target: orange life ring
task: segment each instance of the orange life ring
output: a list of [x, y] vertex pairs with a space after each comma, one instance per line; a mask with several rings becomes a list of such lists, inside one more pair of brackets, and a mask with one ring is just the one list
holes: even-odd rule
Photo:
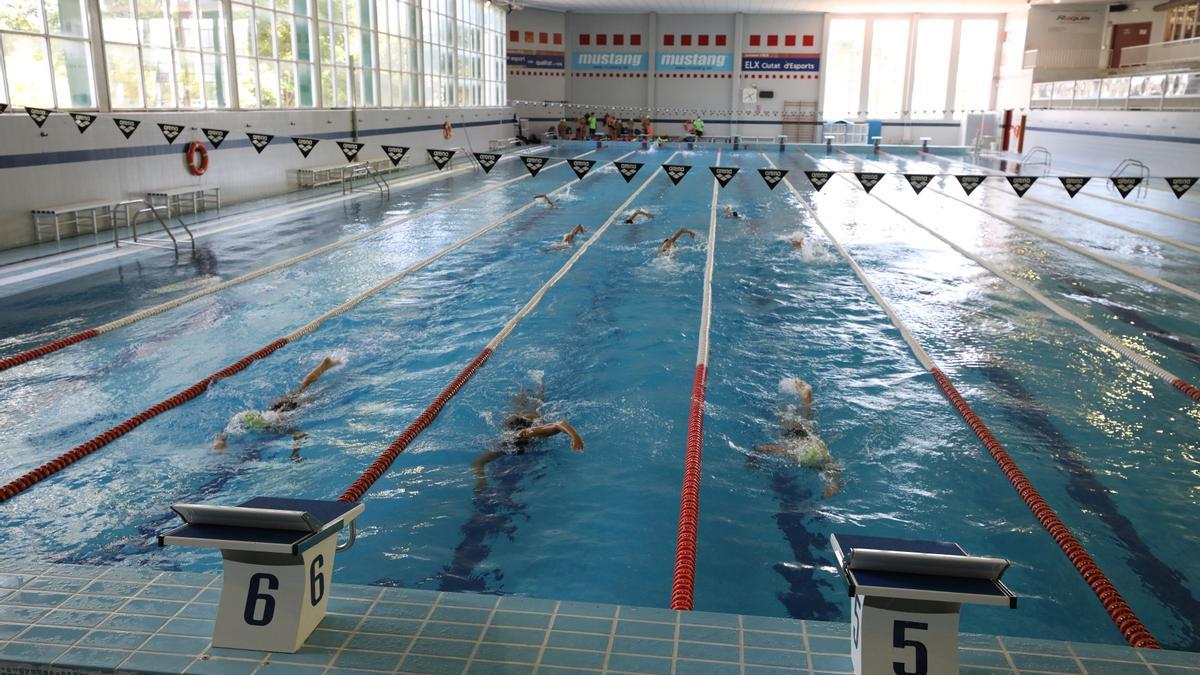
[[452, 136], [452, 127], [450, 121], [446, 120], [443, 126], [443, 138], [449, 140]]
[[[189, 173], [195, 176], [203, 175], [206, 172], [209, 165], [209, 158], [207, 149], [202, 142], [194, 141], [189, 144], [186, 149], [187, 166]], [[199, 160], [197, 163], [197, 155], [199, 155]]]

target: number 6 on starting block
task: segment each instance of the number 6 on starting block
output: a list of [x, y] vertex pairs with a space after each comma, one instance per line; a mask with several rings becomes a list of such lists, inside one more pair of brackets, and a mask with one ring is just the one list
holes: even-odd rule
[[[160, 545], [171, 544], [221, 548], [224, 564], [224, 579], [213, 637], [214, 647], [285, 652], [296, 652], [326, 613], [336, 551], [348, 549], [356, 537], [354, 520], [363, 510], [362, 504], [258, 497], [235, 507], [177, 503], [172, 508], [187, 524], [159, 536]], [[336, 534], [349, 522], [351, 539], [339, 548]]]

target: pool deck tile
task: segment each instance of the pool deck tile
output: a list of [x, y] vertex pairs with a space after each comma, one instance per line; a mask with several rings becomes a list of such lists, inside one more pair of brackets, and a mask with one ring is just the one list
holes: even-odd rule
[[[297, 654], [211, 648], [210, 641], [221, 583], [216, 575], [137, 569], [35, 564], [0, 560], [0, 672], [116, 672], [272, 675], [334, 675], [338, 673], [577, 674], [582, 672], [771, 675], [790, 673], [817, 675], [851, 672], [847, 624], [536, 599], [514, 596], [475, 595], [375, 586], [339, 585], [331, 589], [329, 613]], [[960, 641], [961, 673], [972, 675], [1051, 673], [1200, 675], [1200, 654], [1159, 650], [1136, 650], [1121, 646], [964, 634]]]

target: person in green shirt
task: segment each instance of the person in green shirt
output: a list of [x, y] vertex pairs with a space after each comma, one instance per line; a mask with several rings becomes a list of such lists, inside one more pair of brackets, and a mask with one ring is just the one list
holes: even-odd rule
[[697, 117], [692, 124], [695, 136], [698, 138], [703, 137], [704, 133], [704, 122], [701, 118]]
[[597, 127], [597, 119], [594, 112], [589, 114], [587, 120], [588, 129], [589, 129], [590, 136], [594, 137], [596, 135]]

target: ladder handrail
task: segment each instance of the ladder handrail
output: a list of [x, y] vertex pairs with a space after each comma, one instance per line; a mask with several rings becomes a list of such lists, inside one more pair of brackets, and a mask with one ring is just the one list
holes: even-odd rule
[[1112, 179], [1122, 176], [1129, 169], [1135, 169], [1136, 175], [1142, 179], [1136, 189], [1139, 198], [1144, 197], [1148, 188], [1148, 183], [1150, 175], [1150, 171], [1147, 164], [1139, 160], [1131, 158], [1126, 158], [1121, 161], [1109, 175], [1110, 180], [1107, 186], [1109, 190], [1115, 190]]

